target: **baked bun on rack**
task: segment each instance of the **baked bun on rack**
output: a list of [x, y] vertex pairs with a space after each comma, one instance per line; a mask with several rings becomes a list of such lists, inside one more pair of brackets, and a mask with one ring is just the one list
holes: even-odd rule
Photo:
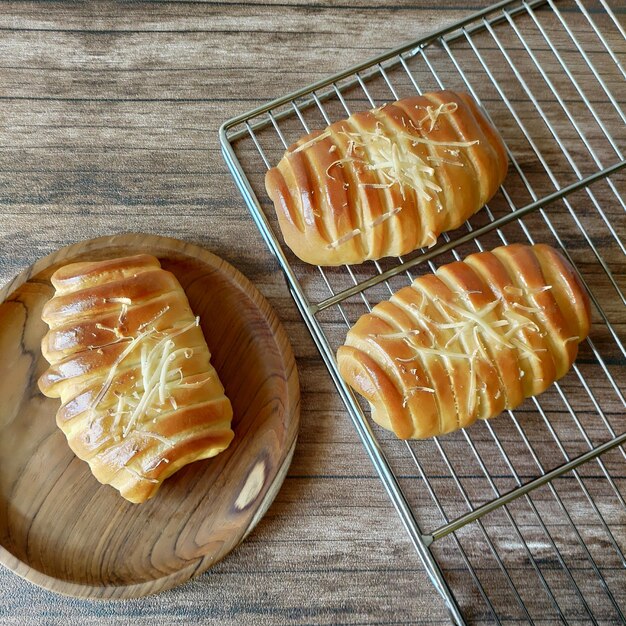
[[360, 112], [304, 137], [288, 149], [278, 165], [267, 172], [265, 183], [267, 192], [274, 204], [285, 242], [300, 259], [311, 264], [326, 265], [355, 264], [388, 256], [400, 256], [421, 247], [434, 245], [440, 234], [458, 227], [487, 203], [505, 179], [508, 163], [505, 147], [500, 137], [469, 94], [441, 91], [405, 99], [365, 112]]
[[531, 246], [515, 244], [468, 256], [465, 260], [442, 266], [435, 273], [421, 276], [361, 317], [348, 333], [345, 344], [339, 348], [337, 358], [341, 375], [351, 387], [369, 401], [374, 421], [404, 439], [436, 436], [469, 426], [478, 419], [488, 419], [507, 409], [514, 409], [527, 397], [539, 394], [567, 373], [576, 357], [579, 343], [587, 337], [590, 325], [590, 309], [588, 297], [573, 268], [555, 249], [543, 244]]
[[214, 456], [228, 447], [234, 435], [231, 429], [232, 408], [210, 359], [210, 353], [197, 318], [192, 313], [185, 293], [174, 275], [162, 269], [158, 260], [148, 254], [111, 260], [71, 264], [57, 270], [50, 279], [57, 292], [44, 308], [42, 318], [51, 328], [42, 341], [42, 353], [51, 365], [39, 380], [40, 389], [48, 397], [60, 398], [62, 403], [56, 418], [74, 453], [88, 464], [96, 479], [115, 488], [129, 501], [139, 503], [152, 497], [166, 478], [188, 463]]

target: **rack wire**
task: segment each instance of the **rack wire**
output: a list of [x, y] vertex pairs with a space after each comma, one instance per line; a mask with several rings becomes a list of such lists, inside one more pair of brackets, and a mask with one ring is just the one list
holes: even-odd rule
[[[219, 131], [224, 157], [266, 244], [279, 261], [290, 290], [365, 447], [434, 586], [456, 623], [626, 623], [626, 450], [625, 330], [626, 222], [626, 33], [620, 19], [625, 13], [605, 0], [505, 0], [433, 35], [407, 44], [227, 121]], [[334, 354], [349, 327], [366, 311], [423, 272], [473, 252], [513, 242], [545, 242], [560, 248], [577, 270], [594, 305], [592, 331], [570, 373], [544, 393], [496, 419], [430, 441], [402, 442], [369, 421], [367, 404], [355, 396], [339, 376]], [[334, 268], [313, 267], [298, 261], [282, 243], [273, 210], [263, 188], [263, 175], [301, 135], [361, 110], [416, 93], [443, 88], [461, 89], [471, 93], [499, 129], [505, 141], [511, 165], [507, 180], [495, 198], [459, 230], [444, 235], [437, 246], [400, 258]]]

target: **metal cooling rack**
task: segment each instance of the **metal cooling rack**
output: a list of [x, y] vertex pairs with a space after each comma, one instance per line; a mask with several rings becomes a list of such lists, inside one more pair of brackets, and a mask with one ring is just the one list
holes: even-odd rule
[[[626, 197], [626, 33], [620, 21], [625, 12], [604, 0], [538, 1], [503, 1], [431, 36], [410, 43], [226, 122], [220, 132], [224, 157], [262, 235], [281, 266], [294, 299], [316, 343], [358, 433], [434, 585], [456, 623], [624, 623], [626, 610], [626, 463], [625, 336]], [[571, 372], [542, 395], [495, 419], [440, 438], [416, 442], [402, 442], [367, 419], [367, 408], [340, 379], [334, 355], [350, 326], [376, 303], [411, 281], [414, 275], [480, 250], [516, 241], [544, 241], [560, 248], [576, 268], [593, 299], [594, 326]], [[305, 133], [364, 109], [416, 93], [445, 87], [469, 91], [480, 102], [505, 139], [511, 163], [508, 179], [496, 197], [459, 230], [444, 235], [436, 247], [399, 258], [340, 268], [316, 268], [298, 261], [283, 244], [272, 207], [262, 185], [266, 169], [279, 161], [286, 147]]]

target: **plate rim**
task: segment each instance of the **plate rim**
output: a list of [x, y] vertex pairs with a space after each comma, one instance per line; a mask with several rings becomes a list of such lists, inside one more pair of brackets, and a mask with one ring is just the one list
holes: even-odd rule
[[[229, 279], [252, 300], [270, 328], [274, 340], [282, 346], [281, 359], [285, 372], [286, 397], [289, 403], [283, 409], [284, 413], [290, 415], [290, 430], [294, 431], [293, 440], [276, 472], [271, 486], [255, 508], [255, 512], [248, 526], [235, 545], [217, 559], [205, 554], [181, 569], [147, 581], [118, 585], [94, 585], [64, 580], [44, 573], [18, 558], [0, 542], [0, 565], [27, 581], [43, 589], [66, 596], [87, 600], [106, 601], [137, 598], [161, 592], [180, 585], [205, 572], [223, 559], [241, 544], [266, 513], [282, 486], [292, 460], [299, 433], [301, 397], [298, 370], [292, 346], [281, 320], [267, 299], [249, 279], [229, 262], [199, 244], [172, 237], [140, 232], [125, 232], [86, 239], [59, 248], [43, 257], [37, 259], [7, 282], [0, 290], [0, 305], [4, 304], [17, 290], [42, 271], [52, 266], [58, 257], [67, 258], [87, 244], [92, 244], [94, 253], [116, 245], [128, 245], [139, 241], [144, 245], [151, 241], [158, 245], [175, 244], [179, 255], [202, 259], [210, 266], [228, 274]], [[168, 257], [159, 257], [158, 251], [153, 255], [160, 259]]]

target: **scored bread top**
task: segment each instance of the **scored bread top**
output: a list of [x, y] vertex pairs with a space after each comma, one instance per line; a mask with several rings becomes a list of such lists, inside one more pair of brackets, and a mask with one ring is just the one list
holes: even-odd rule
[[305, 262], [322, 265], [352, 264], [388, 256], [399, 256], [420, 247], [433, 245], [442, 232], [456, 228], [482, 207], [494, 194], [506, 176], [508, 164], [506, 150], [500, 137], [469, 94], [441, 91], [400, 100], [369, 111], [360, 112], [304, 137], [290, 147], [276, 167], [269, 170], [266, 176], [266, 189], [275, 206], [281, 230], [288, 246]]
[[548, 245], [540, 244], [532, 246], [514, 244], [470, 255], [465, 260], [442, 266], [435, 273], [421, 276], [361, 317], [348, 333], [344, 344], [338, 351], [338, 365], [343, 378], [371, 403], [373, 419], [402, 438], [424, 438], [450, 432], [516, 407], [527, 397], [539, 394], [567, 373], [576, 357], [578, 345], [588, 335], [590, 324], [589, 299], [575, 271], [562, 255]]
[[51, 327], [42, 340], [42, 353], [51, 365], [38, 381], [41, 391], [47, 396], [60, 398], [62, 403], [57, 415], [57, 422], [77, 456], [89, 463], [92, 473], [101, 482], [111, 484], [129, 501], [141, 502], [153, 496], [163, 480], [190, 462], [216, 455], [227, 447], [234, 436], [231, 428], [232, 408], [216, 372], [210, 362], [210, 353], [197, 318], [193, 314], [184, 291], [173, 274], [162, 269], [158, 260], [149, 254], [118, 259], [71, 264], [57, 270], [50, 279], [57, 293], [43, 308], [42, 319]]

